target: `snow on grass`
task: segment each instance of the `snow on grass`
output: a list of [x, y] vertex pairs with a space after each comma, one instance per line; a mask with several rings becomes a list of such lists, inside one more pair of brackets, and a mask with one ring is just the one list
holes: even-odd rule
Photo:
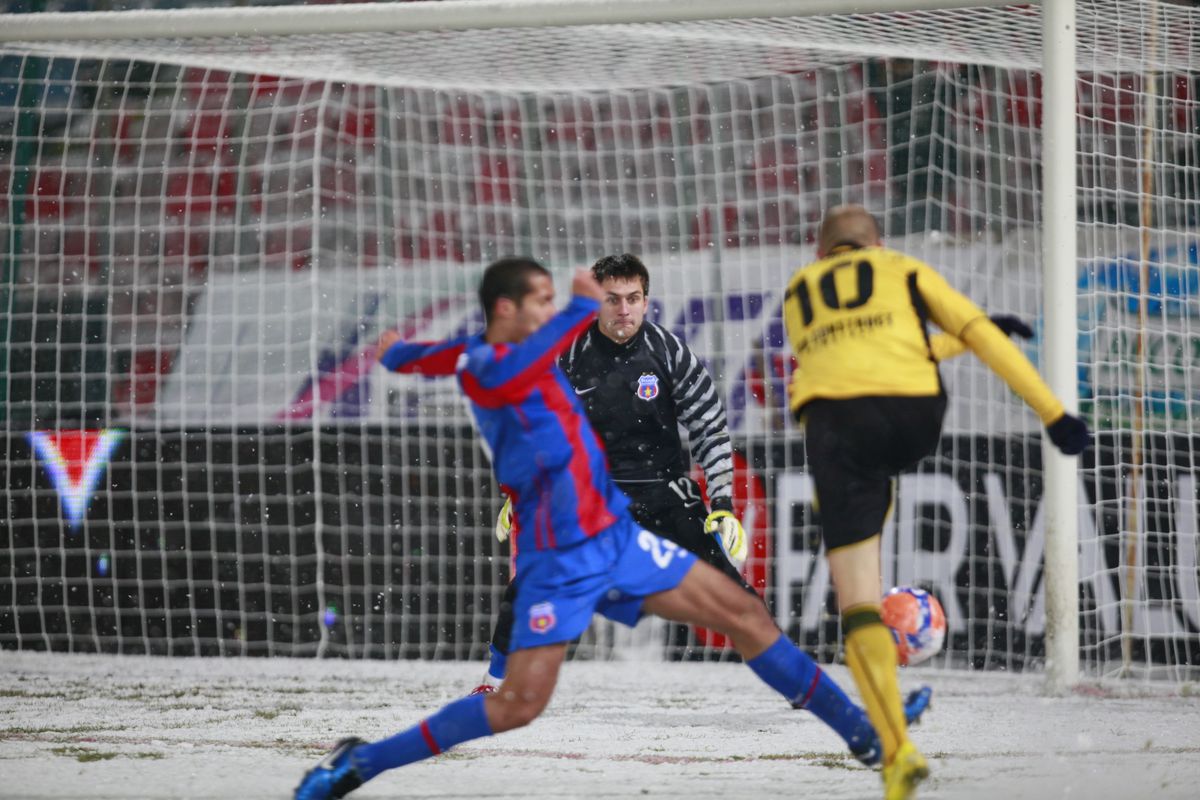
[[[341, 735], [382, 738], [414, 723], [475, 685], [484, 668], [479, 663], [144, 658], [1, 652], [0, 660], [0, 798], [287, 798], [304, 771]], [[792, 711], [740, 664], [568, 663], [551, 707], [534, 725], [502, 736], [468, 743], [436, 759], [383, 775], [354, 794], [354, 798], [795, 798], [881, 798], [878, 775], [856, 764], [833, 733], [807, 712]], [[925, 681], [935, 688], [933, 709], [912, 736], [930, 759], [933, 774], [920, 793], [921, 798], [1193, 798], [1200, 783], [1200, 695], [1193, 686], [1095, 685], [1065, 697], [1045, 696], [1041, 676], [911, 670], [901, 675], [906, 687]], [[833, 666], [829, 672], [848, 689], [853, 685], [846, 670]]]

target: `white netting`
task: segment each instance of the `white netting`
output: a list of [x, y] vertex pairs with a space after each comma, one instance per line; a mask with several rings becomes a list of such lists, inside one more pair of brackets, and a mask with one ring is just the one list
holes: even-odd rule
[[[383, 376], [370, 355], [383, 326], [432, 339], [477, 326], [473, 281], [490, 257], [531, 252], [560, 271], [614, 251], [637, 251], [651, 265], [653, 316], [693, 344], [722, 386], [744, 467], [738, 502], [759, 544], [750, 568], [789, 634], [833, 657], [838, 633], [814, 526], [801, 439], [787, 418], [783, 386], [790, 366], [778, 312], [786, 276], [807, 259], [822, 210], [840, 202], [863, 202], [879, 214], [890, 243], [927, 259], [990, 311], [1040, 320], [1040, 12], [1023, 7], [805, 18], [461, 32], [5, 44], [0, 51], [16, 88], [2, 106], [14, 133], [0, 153], [1, 212], [14, 223], [7, 416], [10, 525], [0, 555], [8, 586], [0, 636], [7, 647], [474, 657], [482, 654], [508, 563], [489, 533], [497, 497], [451, 384]], [[1130, 2], [1089, 4], [1079, 10], [1080, 391], [1099, 446], [1082, 474], [1081, 581], [1086, 668], [1188, 671], [1200, 656], [1200, 607], [1193, 465], [1200, 274], [1196, 229], [1200, 189], [1195, 12]], [[1036, 419], [968, 356], [943, 367], [954, 400], [941, 454], [903, 482], [887, 537], [887, 582], [923, 582], [941, 596], [951, 623], [949, 659], [985, 666], [1036, 667], [1042, 656], [1040, 449]], [[126, 429], [78, 524], [66, 516], [47, 463], [63, 453], [60, 486], [83, 485], [83, 465], [102, 439], [79, 430]], [[604, 652], [611, 634], [603, 629], [586, 651]]]

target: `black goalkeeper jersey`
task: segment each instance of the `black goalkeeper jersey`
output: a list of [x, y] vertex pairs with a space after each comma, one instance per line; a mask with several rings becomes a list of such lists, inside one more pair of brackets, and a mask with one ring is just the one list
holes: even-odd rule
[[587, 416], [606, 448], [610, 470], [617, 484], [647, 483], [673, 479], [688, 473], [678, 426], [686, 428], [692, 459], [702, 467], [713, 509], [731, 509], [732, 453], [724, 407], [706, 368], [687, 346], [663, 327], [647, 321], [629, 341], [620, 345], [602, 334], [595, 321], [558, 360], [586, 409]]

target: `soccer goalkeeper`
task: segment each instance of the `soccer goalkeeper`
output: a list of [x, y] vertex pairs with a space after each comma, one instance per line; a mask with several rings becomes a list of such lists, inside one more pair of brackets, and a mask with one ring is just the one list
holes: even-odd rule
[[[804, 428], [809, 469], [814, 482], [824, 544], [842, 618], [846, 660], [882, 742], [886, 800], [908, 799], [928, 773], [926, 761], [909, 739], [897, 684], [897, 656], [894, 640], [880, 618], [881, 579], [880, 532], [891, 502], [893, 476], [935, 450], [947, 402], [936, 362], [966, 347], [982, 360], [1037, 412], [1055, 446], [1070, 456], [1082, 452], [1090, 441], [1086, 424], [1066, 410], [1004, 333], [1023, 331], [996, 323], [923, 262], [881, 246], [878, 224], [861, 205], [831, 209], [823, 221], [818, 236], [818, 261], [799, 269], [788, 282], [784, 304], [784, 325], [797, 362], [790, 389], [789, 408]], [[930, 320], [946, 333], [931, 338], [925, 328]]]

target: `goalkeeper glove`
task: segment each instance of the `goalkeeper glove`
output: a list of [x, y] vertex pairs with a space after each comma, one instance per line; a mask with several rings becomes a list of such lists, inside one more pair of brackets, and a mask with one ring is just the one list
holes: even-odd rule
[[1009, 315], [994, 315], [989, 317], [990, 321], [994, 324], [1007, 336], [1015, 336], [1027, 340], [1033, 338], [1034, 332], [1029, 325], [1017, 316]]
[[1047, 433], [1055, 446], [1066, 455], [1076, 455], [1082, 453], [1090, 442], [1090, 435], [1087, 424], [1083, 420], [1068, 413], [1065, 413], [1047, 427]]
[[730, 562], [736, 567], [740, 568], [746, 560], [748, 551], [745, 533], [742, 524], [729, 510], [715, 510], [707, 516], [704, 526], [705, 532], [715, 534]]
[[498, 541], [504, 542], [509, 539], [513, 525], [513, 510], [511, 497], [506, 496], [505, 501], [498, 516], [495, 527], [495, 534]]

